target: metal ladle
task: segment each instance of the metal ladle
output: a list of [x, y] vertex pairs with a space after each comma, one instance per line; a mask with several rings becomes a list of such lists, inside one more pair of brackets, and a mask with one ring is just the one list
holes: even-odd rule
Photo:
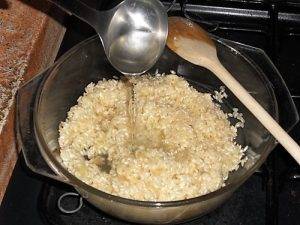
[[112, 9], [105, 11], [98, 11], [77, 0], [49, 0], [67, 12], [74, 15], [87, 23], [93, 27], [99, 35], [101, 40], [107, 57], [112, 65], [123, 74], [139, 75], [143, 73], [152, 67], [156, 62], [162, 53], [165, 47], [168, 31], [168, 24], [167, 13], [162, 3], [157, 0], [125, 0]]

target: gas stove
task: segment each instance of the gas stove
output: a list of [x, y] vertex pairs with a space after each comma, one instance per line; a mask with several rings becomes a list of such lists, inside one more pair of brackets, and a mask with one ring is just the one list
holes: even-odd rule
[[[215, 35], [235, 41], [261, 48], [267, 53], [277, 67], [285, 81], [291, 93], [296, 106], [300, 111], [300, 59], [297, 55], [300, 51], [300, 1], [295, 0], [291, 1], [239, 0], [181, 0], [174, 1], [162, 1], [169, 10], [169, 15], [178, 15], [187, 17], [197, 22]], [[225, 204], [213, 212], [198, 219], [191, 221], [185, 224], [216, 224], [221, 225], [225, 224], [258, 225], [295, 225], [300, 223], [300, 168], [290, 156], [283, 150], [281, 146], [277, 146], [268, 158], [266, 162], [248, 181], [243, 184]], [[50, 225], [119, 224], [130, 224], [109, 216], [95, 208], [87, 202], [80, 202], [75, 190], [70, 187], [39, 176], [29, 171], [26, 166], [22, 155], [20, 155], [5, 196], [0, 209], [0, 225]], [[93, 30], [84, 23], [73, 17], [68, 17], [65, 22], [67, 29], [58, 57], [79, 42], [95, 34]], [[99, 9], [110, 8], [115, 1], [104, 1], [88, 0], [88, 4]], [[291, 135], [299, 142], [300, 138], [300, 125], [296, 125], [291, 131]], [[80, 203], [80, 208], [72, 213], [72, 210], [77, 208]], [[58, 204], [59, 199], [63, 200]]]

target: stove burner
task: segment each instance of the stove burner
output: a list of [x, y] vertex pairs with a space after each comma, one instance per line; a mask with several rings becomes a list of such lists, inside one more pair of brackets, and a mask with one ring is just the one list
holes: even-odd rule
[[[77, 212], [82, 208], [83, 204], [83, 199], [78, 193], [72, 192], [67, 192], [63, 194], [58, 198], [57, 205], [59, 210], [64, 213], [68, 214], [72, 214]], [[66, 209], [63, 203], [66, 198], [74, 198], [74, 196], [78, 198], [79, 200], [76, 207], [72, 209]]]

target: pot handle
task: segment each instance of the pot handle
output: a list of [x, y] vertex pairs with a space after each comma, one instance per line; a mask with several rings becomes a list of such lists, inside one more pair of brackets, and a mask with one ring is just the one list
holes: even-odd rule
[[277, 69], [266, 53], [261, 49], [250, 46], [236, 42], [224, 39], [220, 39], [224, 42], [233, 47], [245, 55], [249, 59], [254, 62], [255, 62], [268, 78], [270, 82], [266, 84], [271, 86], [275, 93], [278, 104], [279, 119], [279, 123], [284, 129], [284, 130], [288, 132], [292, 130], [295, 125], [299, 122], [299, 115], [296, 107], [289, 90], [279, 71]]
[[279, 120], [279, 124], [289, 133], [299, 121], [299, 115], [293, 99], [289, 90], [285, 82], [280, 73], [265, 52], [261, 51], [258, 56], [253, 57], [258, 65], [262, 68], [264, 68], [264, 72], [268, 77], [271, 83], [271, 85], [275, 93], [277, 100], [278, 104]]
[[64, 177], [54, 172], [48, 165], [42, 156], [37, 144], [33, 129], [33, 112], [35, 99], [38, 88], [44, 77], [46, 77], [49, 73], [49, 69], [48, 69], [26, 83], [18, 90], [16, 100], [16, 129], [18, 146], [22, 150], [26, 165], [34, 172], [41, 175], [69, 184], [68, 180]]

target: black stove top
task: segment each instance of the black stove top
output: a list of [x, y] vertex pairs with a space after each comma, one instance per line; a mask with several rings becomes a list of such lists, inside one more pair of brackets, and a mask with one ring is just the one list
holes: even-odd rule
[[[183, 15], [196, 21], [216, 35], [229, 39], [261, 48], [270, 56], [285, 80], [297, 107], [300, 111], [300, 59], [299, 55], [300, 49], [300, 1], [256, 0], [252, 1], [239, 0], [223, 1], [217, 0], [178, 0], [170, 10], [169, 15]], [[195, 224], [207, 225], [211, 224], [248, 225], [295, 225], [300, 223], [300, 176], [299, 167], [279, 145], [268, 158], [265, 164], [244, 184], [235, 192], [231, 199], [218, 209], [211, 213], [196, 220], [186, 223], [190, 225]], [[78, 212], [71, 214], [62, 213], [57, 206], [57, 201], [62, 194], [75, 191], [70, 187], [44, 178], [30, 172], [27, 168], [21, 155], [18, 161], [0, 209], [0, 225], [60, 225], [129, 224], [111, 217], [96, 209], [84, 200], [82, 208]], [[79, 42], [93, 35], [94, 31], [85, 24], [72, 16], [66, 19], [67, 31], [59, 52], [59, 56]], [[67, 209], [76, 208], [78, 203], [76, 198], [69, 198], [61, 203]], [[112, 1], [104, 1], [89, 0], [88, 3], [97, 8], [107, 7]], [[300, 125], [296, 125], [290, 133], [299, 143], [300, 139]], [[168, 6], [174, 1], [163, 1]]]

